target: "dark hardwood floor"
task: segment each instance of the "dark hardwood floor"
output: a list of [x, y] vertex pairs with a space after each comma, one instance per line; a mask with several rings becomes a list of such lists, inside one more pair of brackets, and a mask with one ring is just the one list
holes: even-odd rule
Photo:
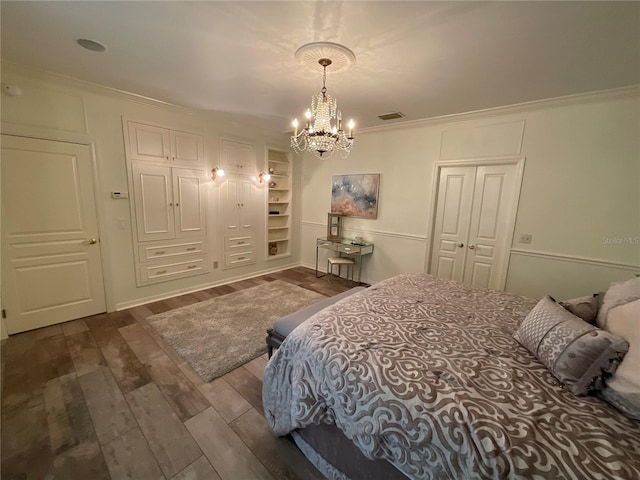
[[345, 281], [316, 279], [313, 270], [299, 267], [280, 272], [188, 294], [110, 314], [102, 314], [12, 336], [2, 343], [1, 478], [5, 480], [102, 479], [181, 479], [251, 480], [256, 479], [324, 479], [297, 449], [289, 438], [274, 438], [264, 418], [261, 398], [262, 374], [267, 361], [266, 354], [206, 384], [149, 325], [146, 318], [152, 315], [278, 279], [327, 295], [333, 295], [352, 287]]

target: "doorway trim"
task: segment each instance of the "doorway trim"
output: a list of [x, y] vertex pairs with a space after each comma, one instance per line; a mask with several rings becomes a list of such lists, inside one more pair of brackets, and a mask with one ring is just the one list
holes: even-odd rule
[[500, 288], [504, 289], [510, 261], [510, 255], [513, 243], [513, 239], [520, 199], [526, 156], [509, 156], [504, 157], [477, 158], [453, 160], [441, 160], [434, 162], [432, 178], [431, 195], [428, 218], [428, 230], [425, 256], [424, 273], [430, 273], [433, 243], [435, 230], [439, 181], [442, 169], [446, 167], [475, 167], [497, 165], [516, 165], [516, 180], [514, 200], [509, 213], [507, 232], [508, 243], [509, 247], [500, 255], [504, 258], [503, 266], [500, 272]]
[[106, 308], [107, 312], [116, 311], [116, 304], [114, 296], [114, 285], [112, 281], [111, 258], [109, 251], [109, 238], [106, 217], [106, 207], [100, 199], [103, 195], [102, 178], [96, 145], [96, 140], [86, 133], [73, 132], [13, 123], [2, 121], [0, 125], [0, 134], [17, 137], [23, 137], [38, 140], [48, 140], [89, 146], [91, 159], [92, 181], [95, 194], [95, 205], [99, 239], [98, 245], [100, 250], [102, 263], [102, 273]]

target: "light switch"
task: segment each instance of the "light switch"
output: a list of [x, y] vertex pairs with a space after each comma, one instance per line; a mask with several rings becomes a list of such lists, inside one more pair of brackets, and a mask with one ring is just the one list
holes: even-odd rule
[[118, 224], [118, 228], [121, 229], [126, 229], [126, 224], [124, 219], [123, 218], [119, 218], [117, 222]]

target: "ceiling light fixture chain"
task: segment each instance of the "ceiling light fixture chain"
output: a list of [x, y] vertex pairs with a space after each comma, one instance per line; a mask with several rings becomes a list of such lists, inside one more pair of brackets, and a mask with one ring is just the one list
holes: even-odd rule
[[[337, 100], [327, 93], [326, 83], [327, 67], [334, 63], [328, 56], [323, 56], [316, 61], [323, 67], [323, 85], [320, 94], [312, 96], [311, 107], [305, 113], [305, 126], [298, 132], [298, 119], [293, 120], [294, 133], [291, 139], [291, 147], [300, 155], [307, 151], [312, 152], [320, 158], [329, 158], [334, 152], [338, 151], [342, 158], [346, 158], [350, 153], [353, 143], [353, 134], [354, 122], [350, 119], [348, 133], [343, 129], [341, 112], [337, 108]], [[337, 56], [343, 55], [342, 61], [343, 65], [345, 60], [355, 61], [355, 55], [349, 50], [339, 45], [320, 42], [305, 45], [296, 51], [296, 58], [304, 56], [305, 59], [316, 52], [312, 50], [322, 48], [322, 53], [326, 53], [328, 48]]]

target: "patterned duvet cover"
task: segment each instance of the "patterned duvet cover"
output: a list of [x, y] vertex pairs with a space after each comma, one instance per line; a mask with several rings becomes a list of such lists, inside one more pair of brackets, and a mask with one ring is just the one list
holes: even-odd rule
[[577, 397], [564, 388], [543, 365], [511, 336], [536, 301], [493, 290], [472, 289], [457, 283], [420, 274], [406, 274], [387, 279], [320, 312], [292, 332], [267, 365], [264, 378], [263, 399], [266, 416], [275, 434], [283, 435], [311, 424], [334, 423], [369, 458], [384, 458], [411, 479], [535, 479], [640, 479], [640, 422], [628, 419], [604, 402], [594, 397]]

